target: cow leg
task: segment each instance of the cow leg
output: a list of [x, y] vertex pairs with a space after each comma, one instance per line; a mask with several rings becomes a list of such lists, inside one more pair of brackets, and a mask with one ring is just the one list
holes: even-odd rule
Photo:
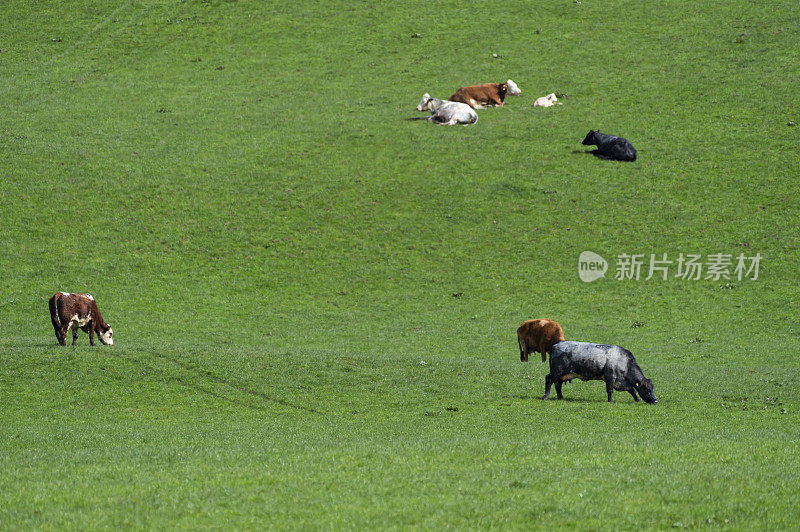
[[539, 350], [541, 354], [542, 362], [546, 362], [547, 358], [547, 348], [546, 343], [543, 339], [542, 341], [539, 345]]
[[636, 393], [633, 388], [632, 388], [628, 390], [636, 402], [639, 402], [639, 399]]
[[542, 400], [546, 400], [549, 398], [551, 387], [553, 383], [553, 379], [549, 373], [547, 376], [546, 374], [546, 388], [544, 396], [543, 395]]
[[72, 330], [73, 341], [72, 346], [76, 345], [77, 340], [78, 336], [78, 329], [77, 327]]
[[562, 391], [561, 390], [563, 382], [561, 379], [557, 379], [555, 383], [555, 387], [557, 395], [557, 399], [563, 399]]
[[58, 344], [61, 345], [65, 345], [61, 331], [61, 327], [55, 323], [53, 323], [54, 329]]
[[531, 351], [530, 347], [524, 340], [520, 339], [520, 358], [522, 362], [527, 362]]
[[94, 343], [94, 328], [92, 323], [90, 323], [89, 326], [88, 334], [89, 334], [90, 345], [92, 346], [96, 345]]
[[608, 402], [612, 402], [613, 384], [613, 379], [609, 377], [607, 377], [606, 379], [605, 377], [607, 395], [608, 397]]

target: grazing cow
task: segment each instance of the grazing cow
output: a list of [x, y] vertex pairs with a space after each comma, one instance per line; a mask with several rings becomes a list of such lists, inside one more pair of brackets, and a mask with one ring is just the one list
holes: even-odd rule
[[506, 95], [518, 95], [522, 92], [512, 80], [509, 80], [505, 83], [488, 83], [464, 87], [459, 88], [448, 100], [464, 103], [475, 109], [484, 109], [488, 107], [504, 106], [504, 100]]
[[61, 346], [66, 345], [66, 335], [69, 329], [72, 329], [73, 341], [72, 345], [76, 345], [79, 328], [89, 334], [90, 345], [94, 346], [94, 333], [96, 332], [101, 342], [107, 345], [113, 345], [113, 332], [111, 328], [104, 320], [93, 297], [87, 294], [58, 292], [49, 299], [49, 306], [52, 322], [58, 342]]
[[541, 352], [542, 362], [546, 361], [547, 352], [554, 343], [565, 340], [562, 328], [559, 323], [549, 319], [534, 319], [523, 322], [517, 331], [520, 351], [520, 359], [523, 363], [528, 361], [528, 355], [532, 352]]
[[419, 111], [430, 111], [431, 116], [425, 118], [440, 125], [471, 124], [477, 122], [478, 118], [474, 110], [464, 103], [460, 103], [432, 98], [427, 92], [422, 98], [416, 109]]
[[598, 131], [591, 130], [582, 142], [583, 145], [595, 145], [599, 148], [590, 152], [600, 158], [623, 161], [635, 161], [637, 156], [636, 151], [629, 141], [624, 138], [606, 134], [603, 134]]
[[637, 392], [645, 402], [652, 404], [657, 403], [652, 381], [645, 377], [631, 352], [619, 346], [568, 341], [554, 343], [550, 350], [550, 372], [546, 377], [546, 388], [543, 400], [549, 399], [551, 385], [555, 384], [558, 399], [564, 399], [561, 391], [562, 383], [577, 377], [582, 380], [603, 380], [606, 385], [608, 403], [612, 401], [613, 390], [627, 391], [638, 401]]
[[553, 93], [551, 93], [546, 96], [537, 98], [537, 99], [534, 103], [534, 107], [549, 107], [554, 105], [558, 102], [556, 95]]

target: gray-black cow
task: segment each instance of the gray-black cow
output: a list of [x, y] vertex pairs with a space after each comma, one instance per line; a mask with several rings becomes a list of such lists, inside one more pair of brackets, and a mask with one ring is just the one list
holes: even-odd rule
[[636, 150], [628, 140], [624, 138], [612, 135], [604, 134], [598, 131], [590, 130], [582, 142], [583, 145], [596, 145], [597, 149], [589, 152], [600, 158], [623, 161], [635, 161], [637, 156]]
[[652, 404], [657, 403], [652, 381], [645, 377], [631, 352], [619, 346], [570, 341], [560, 341], [550, 346], [550, 372], [546, 377], [546, 387], [543, 401], [549, 398], [551, 387], [554, 383], [558, 399], [564, 399], [561, 390], [563, 382], [578, 378], [582, 380], [603, 380], [606, 385], [608, 401], [612, 401], [613, 390], [627, 391], [638, 401], [637, 393], [646, 402]]

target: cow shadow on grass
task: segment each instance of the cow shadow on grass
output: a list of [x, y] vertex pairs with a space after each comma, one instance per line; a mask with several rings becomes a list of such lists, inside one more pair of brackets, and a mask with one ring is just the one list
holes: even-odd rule
[[[30, 344], [29, 343], [30, 347], [44, 348], [51, 347], [62, 347], [56, 341], [50, 342], [42, 341], [40, 342], [34, 342]], [[71, 338], [67, 345], [71, 348]], [[74, 347], [78, 347], [77, 345]], [[88, 346], [88, 340], [87, 343]]]
[[561, 400], [551, 396], [548, 400], [542, 400], [541, 395], [536, 398], [543, 403], [548, 403], [552, 402], [557, 403], [563, 402], [564, 403], [606, 403], [607, 401], [605, 398], [601, 399], [589, 398], [591, 399], [569, 397], [565, 397]]
[[73, 346], [72, 343], [71, 337], [67, 337], [67, 346], [60, 346], [54, 339], [53, 342], [44, 341], [38, 342], [33, 342], [26, 344], [18, 344], [11, 347], [11, 352], [14, 353], [19, 352], [24, 349], [35, 349], [38, 351], [50, 351], [73, 352], [79, 349], [98, 349], [105, 346], [99, 345], [91, 346], [86, 338], [84, 342], [82, 342], [80, 336], [77, 344]]
[[558, 402], [573, 403], [598, 403], [607, 402], [606, 398], [596, 398], [586, 399], [570, 397], [566, 396], [562, 399], [557, 399], [553, 393], [549, 399], [545, 400], [541, 399], [543, 394], [524, 394], [520, 395], [516, 395], [512, 397], [514, 399], [530, 401], [533, 403], [539, 402], [540, 403]]
[[598, 149], [588, 150], [582, 150], [576, 149], [571, 151], [572, 154], [583, 154], [592, 155], [599, 159], [608, 161], [623, 162], [627, 162], [600, 154]]
[[[541, 395], [535, 398], [544, 403], [559, 402], [582, 404], [599, 404], [608, 403], [607, 398], [606, 397], [578, 398], [566, 396], [561, 399], [557, 399], [553, 394], [548, 400], [543, 400]], [[611, 404], [624, 404], [629, 403], [634, 404], [645, 403], [642, 401], [634, 401], [632, 397], [626, 393], [623, 397], [621, 394], [618, 398], [616, 393], [615, 393]]]
[[572, 154], [581, 154], [592, 155], [599, 159], [608, 160], [614, 160], [599, 154], [599, 152], [597, 149], [589, 150], [584, 150], [576, 149], [571, 151]]

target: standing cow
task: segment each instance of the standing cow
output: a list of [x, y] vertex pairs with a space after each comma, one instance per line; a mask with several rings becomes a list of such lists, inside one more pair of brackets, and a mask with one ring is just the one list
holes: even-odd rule
[[518, 329], [518, 342], [520, 350], [520, 359], [523, 363], [528, 361], [528, 357], [531, 352], [541, 352], [542, 362], [546, 361], [547, 352], [554, 343], [565, 340], [562, 328], [559, 323], [549, 319], [535, 319], [523, 322]]
[[66, 334], [72, 328], [73, 341], [72, 345], [76, 345], [79, 328], [89, 334], [90, 345], [94, 346], [94, 333], [96, 332], [100, 341], [107, 345], [113, 345], [113, 332], [110, 326], [105, 322], [93, 297], [87, 294], [59, 292], [53, 295], [49, 301], [51, 319], [58, 342], [61, 346], [66, 345]]
[[546, 388], [543, 400], [549, 399], [551, 385], [555, 384], [558, 399], [564, 399], [561, 390], [563, 382], [578, 378], [582, 380], [603, 380], [606, 385], [608, 403], [612, 401], [613, 390], [627, 391], [638, 401], [637, 392], [645, 402], [653, 404], [657, 403], [652, 381], [646, 378], [631, 352], [619, 346], [568, 341], [554, 343], [550, 351], [550, 372], [546, 377]]

